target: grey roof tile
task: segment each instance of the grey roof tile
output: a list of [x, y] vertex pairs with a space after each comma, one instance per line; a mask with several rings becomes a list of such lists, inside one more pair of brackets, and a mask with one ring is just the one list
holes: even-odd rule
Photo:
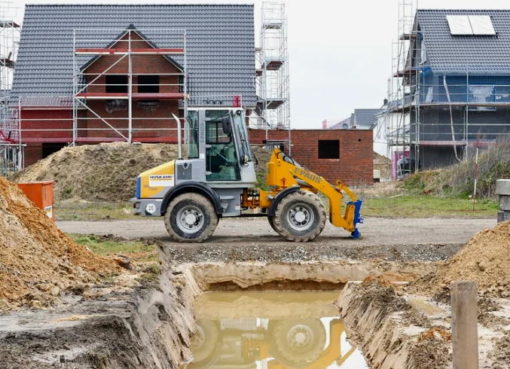
[[[73, 29], [107, 28], [112, 31], [102, 34], [103, 43], [92, 42], [89, 47], [104, 47], [119, 35], [119, 30], [125, 30], [131, 23], [159, 47], [176, 47], [168, 35], [163, 39], [155, 30], [152, 35], [150, 29], [186, 29], [189, 84], [189, 92], [192, 96], [201, 96], [207, 94], [225, 96], [242, 93], [245, 105], [252, 107], [256, 105], [255, 76], [255, 46], [253, 5], [221, 5], [192, 4], [182, 5], [166, 4], [162, 5], [26, 5], [17, 63], [13, 83], [13, 96], [41, 95], [72, 96], [73, 54]], [[182, 56], [173, 56], [177, 63], [182, 63]], [[84, 63], [89, 59], [80, 57], [80, 63]]]
[[[510, 74], [510, 10], [446, 10], [424, 9], [417, 11], [416, 20], [423, 35], [427, 53], [428, 63], [434, 72], [443, 73], [503, 74]], [[489, 15], [497, 32], [497, 36], [451, 36], [446, 15]]]

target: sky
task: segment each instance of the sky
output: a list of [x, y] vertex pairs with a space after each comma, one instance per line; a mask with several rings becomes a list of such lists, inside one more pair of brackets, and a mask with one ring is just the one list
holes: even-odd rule
[[[289, 61], [290, 65], [291, 127], [296, 129], [305, 128], [321, 128], [324, 118], [333, 123], [348, 117], [355, 108], [380, 108], [387, 93], [388, 80], [391, 75], [392, 55], [392, 44], [398, 37], [399, 0], [315, 0], [311, 1], [299, 0], [287, 0]], [[510, 0], [418, 0], [418, 8], [435, 8], [484, 9], [491, 8], [510, 9]], [[15, 4], [38, 3], [219, 3], [248, 3], [256, 5], [256, 25], [260, 22], [259, 7], [263, 0], [154, 0], [150, 1], [104, 0], [59, 1], [19, 0]], [[7, 0], [0, 0], [0, 4], [6, 4]]]

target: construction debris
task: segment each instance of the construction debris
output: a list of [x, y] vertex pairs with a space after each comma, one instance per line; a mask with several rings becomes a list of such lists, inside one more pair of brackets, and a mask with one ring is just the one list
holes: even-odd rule
[[76, 288], [84, 284], [95, 282], [102, 276], [110, 275], [118, 272], [119, 268], [114, 261], [96, 255], [87, 249], [74, 243], [71, 239], [57, 228], [53, 221], [48, 218], [44, 212], [33, 205], [16, 185], [0, 176], [0, 309], [12, 308], [17, 306], [26, 305], [37, 308], [47, 306], [56, 301], [61, 292], [70, 289]]

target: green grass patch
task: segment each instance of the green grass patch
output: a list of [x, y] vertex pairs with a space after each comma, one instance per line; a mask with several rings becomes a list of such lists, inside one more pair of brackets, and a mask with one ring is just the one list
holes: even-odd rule
[[495, 217], [498, 210], [498, 204], [493, 199], [484, 199], [478, 200], [473, 204], [472, 200], [464, 198], [440, 197], [425, 195], [400, 195], [389, 197], [371, 198], [365, 199], [362, 210], [363, 216], [388, 217], [408, 217], [417, 218], [440, 217], [464, 217], [468, 218], [491, 217]]
[[117, 254], [121, 254], [129, 257], [139, 262], [157, 261], [158, 259], [157, 253], [155, 245], [148, 245], [139, 241], [129, 241], [106, 237], [91, 235], [71, 235], [75, 242], [88, 248], [96, 254], [104, 256], [109, 256]]
[[129, 241], [106, 236], [86, 235], [70, 235], [76, 243], [85, 246], [96, 254], [109, 257], [117, 255], [121, 255], [126, 257], [130, 260], [134, 270], [139, 273], [138, 280], [144, 284], [156, 282], [161, 272], [160, 264], [156, 245], [152, 244], [148, 244], [138, 241]]

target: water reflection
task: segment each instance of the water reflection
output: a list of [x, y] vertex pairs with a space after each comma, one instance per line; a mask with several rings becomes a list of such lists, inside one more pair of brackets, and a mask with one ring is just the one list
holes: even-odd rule
[[338, 311], [332, 304], [338, 296], [338, 292], [216, 292], [208, 293], [199, 298], [195, 306], [198, 328], [192, 342], [194, 361], [187, 369], [260, 369], [264, 368], [277, 369], [361, 369], [368, 368], [361, 353], [346, 341], [343, 322], [338, 317]]

